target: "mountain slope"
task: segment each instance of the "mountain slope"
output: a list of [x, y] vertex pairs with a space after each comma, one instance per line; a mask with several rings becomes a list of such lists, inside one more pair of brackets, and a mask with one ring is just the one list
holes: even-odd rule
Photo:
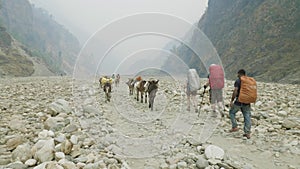
[[210, 39], [218, 51], [226, 71], [227, 78], [234, 79], [239, 68], [243, 68], [247, 71], [249, 75], [256, 77], [258, 80], [265, 81], [289, 83], [300, 83], [300, 59], [299, 55], [300, 49], [300, 1], [296, 0], [259, 0], [255, 1], [243, 0], [225, 0], [221, 1], [217, 0], [209, 0], [208, 7], [206, 12], [201, 19], [198, 26]]
[[0, 77], [9, 76], [30, 76], [34, 71], [34, 67], [33, 62], [29, 59], [28, 58], [26, 53], [18, 43], [6, 32], [5, 28], [1, 27], [0, 28]]
[[[18, 42], [19, 42], [27, 55], [35, 58], [29, 58], [29, 60], [36, 60], [47, 66], [50, 71], [56, 74], [67, 73], [71, 73], [79, 50], [79, 41], [67, 30], [63, 26], [56, 23], [50, 14], [44, 10], [34, 7], [26, 0], [0, 0], [0, 26], [7, 31], [4, 31]], [[16, 72], [10, 75], [16, 75], [23, 72]], [[9, 61], [13, 65], [14, 59]], [[28, 74], [24, 74], [24, 76], [28, 76]]]

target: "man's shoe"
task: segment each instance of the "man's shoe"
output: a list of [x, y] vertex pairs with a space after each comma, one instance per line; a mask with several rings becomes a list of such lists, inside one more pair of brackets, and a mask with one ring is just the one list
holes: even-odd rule
[[243, 137], [247, 137], [245, 138], [250, 139], [250, 134], [243, 134]]
[[237, 127], [235, 127], [231, 129], [230, 128], [229, 132], [235, 132], [239, 130]]

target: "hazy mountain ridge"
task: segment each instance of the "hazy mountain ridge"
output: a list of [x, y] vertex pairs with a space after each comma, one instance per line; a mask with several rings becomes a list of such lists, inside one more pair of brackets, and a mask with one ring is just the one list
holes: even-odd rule
[[[197, 28], [197, 25], [191, 27], [189, 31], [181, 38], [183, 42], [172, 41], [167, 44], [164, 48], [165, 50], [169, 50], [170, 54], [167, 60], [162, 67], [162, 68], [170, 71], [177, 74], [183, 73], [187, 73], [187, 67], [190, 68], [196, 69], [200, 77], [207, 77], [208, 73], [204, 64], [205, 63], [213, 61], [217, 57], [217, 53], [214, 51], [214, 47], [211, 44], [208, 38], [201, 31], [201, 30]], [[208, 61], [209, 58], [212, 61]], [[211, 56], [212, 58], [208, 57]]]
[[[80, 47], [78, 40], [67, 30], [63, 26], [56, 23], [50, 14], [44, 10], [33, 6], [28, 1], [10, 0], [0, 0], [0, 15], [1, 37], [6, 37], [0, 39], [0, 45], [2, 51], [14, 48], [18, 48], [8, 39], [15, 39], [16, 42], [20, 42], [21, 48], [25, 50], [27, 55], [34, 58], [28, 58], [29, 62], [33, 59], [45, 64], [50, 71], [56, 74], [67, 73], [72, 72], [73, 66]], [[13, 71], [8, 71], [5, 67], [1, 66], [3, 71], [2, 76], [27, 76], [32, 75], [34, 71], [30, 73], [19, 72], [17, 68]], [[6, 65], [13, 67], [17, 66], [16, 62], [23, 62], [23, 61], [16, 59], [6, 59]], [[5, 58], [9, 58], [8, 56], [2, 53], [1, 62]], [[29, 64], [28, 67], [32, 67], [34, 66]]]
[[[287, 83], [300, 83], [300, 59], [299, 55], [300, 51], [300, 1], [294, 0], [284, 0], [280, 1], [272, 0], [259, 0], [255, 1], [243, 0], [238, 0], [234, 1], [230, 0], [209, 0], [208, 7], [198, 24], [198, 28], [202, 30], [212, 43], [214, 47], [217, 51], [225, 70], [226, 78], [232, 80], [236, 78], [236, 73], [239, 69], [244, 68], [249, 76], [254, 76], [258, 81]], [[204, 68], [205, 62], [209, 59], [215, 59], [212, 57], [207, 57], [210, 51], [205, 51], [211, 47], [208, 43], [204, 44], [205, 36], [197, 36], [192, 32], [193, 37], [186, 40], [190, 43], [186, 44], [173, 45], [173, 48], [168, 47], [170, 51], [178, 56], [191, 68], [196, 68], [200, 76], [204, 77], [207, 73]], [[187, 44], [193, 44], [196, 50], [205, 52], [196, 55]], [[172, 57], [166, 62], [165, 66], [174, 67], [179, 66], [172, 62]], [[201, 57], [201, 62], [197, 56]]]
[[214, 0], [209, 0], [208, 6], [207, 10], [199, 22], [199, 28], [208, 36], [218, 51], [223, 63], [228, 78], [234, 79], [238, 69], [243, 68], [251, 75], [262, 81], [290, 83], [300, 83], [300, 62], [299, 58], [300, 46], [300, 1], [294, 0], [286, 0], [278, 1], [274, 0], [256, 1], [240, 0], [234, 1], [226, 0], [222, 1]]

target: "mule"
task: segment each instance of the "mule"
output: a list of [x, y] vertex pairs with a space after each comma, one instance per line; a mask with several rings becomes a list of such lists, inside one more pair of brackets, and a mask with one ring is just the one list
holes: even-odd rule
[[115, 80], [115, 86], [118, 87], [120, 82], [120, 76], [121, 75], [117, 74]]
[[128, 85], [129, 91], [129, 95], [133, 95], [134, 87], [134, 79], [133, 78], [129, 78], [127, 82], [125, 83]]
[[104, 77], [100, 77], [99, 81], [100, 85], [100, 88], [103, 88], [102, 79]]
[[111, 83], [107, 82], [103, 85], [103, 89], [105, 94], [105, 100], [106, 98], [105, 102], [110, 102], [111, 96], [111, 90], [112, 88]]
[[145, 103], [147, 103], [147, 95], [145, 85], [147, 81], [143, 80], [140, 81], [136, 82], [134, 85], [137, 93], [136, 98], [138, 102], [139, 100], [139, 96], [140, 94], [141, 102], [142, 103], [143, 103], [143, 99], [145, 94]]
[[145, 85], [146, 90], [149, 96], [149, 107], [151, 110], [152, 112], [153, 110], [154, 100], [157, 92], [158, 90], [158, 84], [159, 80], [149, 80]]

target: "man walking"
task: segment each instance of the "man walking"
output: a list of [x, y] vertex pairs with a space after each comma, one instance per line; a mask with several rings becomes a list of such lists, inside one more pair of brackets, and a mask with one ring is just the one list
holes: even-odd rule
[[251, 112], [250, 103], [244, 103], [240, 102], [238, 98], [239, 98], [241, 86], [241, 77], [246, 76], [246, 73], [244, 69], [242, 69], [238, 71], [238, 78], [235, 82], [234, 84], [234, 88], [231, 99], [230, 104], [230, 108], [229, 112], [230, 118], [232, 125], [230, 132], [234, 132], [238, 131], [237, 122], [235, 116], [237, 111], [241, 110], [244, 118], [244, 129], [243, 127], [244, 132], [243, 136], [247, 138], [248, 139], [250, 139], [251, 127]]
[[224, 112], [223, 92], [224, 84], [224, 73], [223, 69], [221, 65], [212, 64], [209, 68], [208, 82], [204, 85], [204, 91], [209, 85], [210, 89], [209, 91], [210, 97], [210, 102], [212, 106], [213, 112], [213, 116], [218, 117], [216, 116], [221, 115], [223, 118]]
[[194, 69], [190, 69], [188, 70], [186, 86], [187, 104], [187, 109], [189, 112], [191, 103], [194, 108], [195, 112], [198, 112], [197, 105], [197, 99], [196, 94], [197, 96], [197, 91], [200, 87], [200, 80], [196, 70]]

